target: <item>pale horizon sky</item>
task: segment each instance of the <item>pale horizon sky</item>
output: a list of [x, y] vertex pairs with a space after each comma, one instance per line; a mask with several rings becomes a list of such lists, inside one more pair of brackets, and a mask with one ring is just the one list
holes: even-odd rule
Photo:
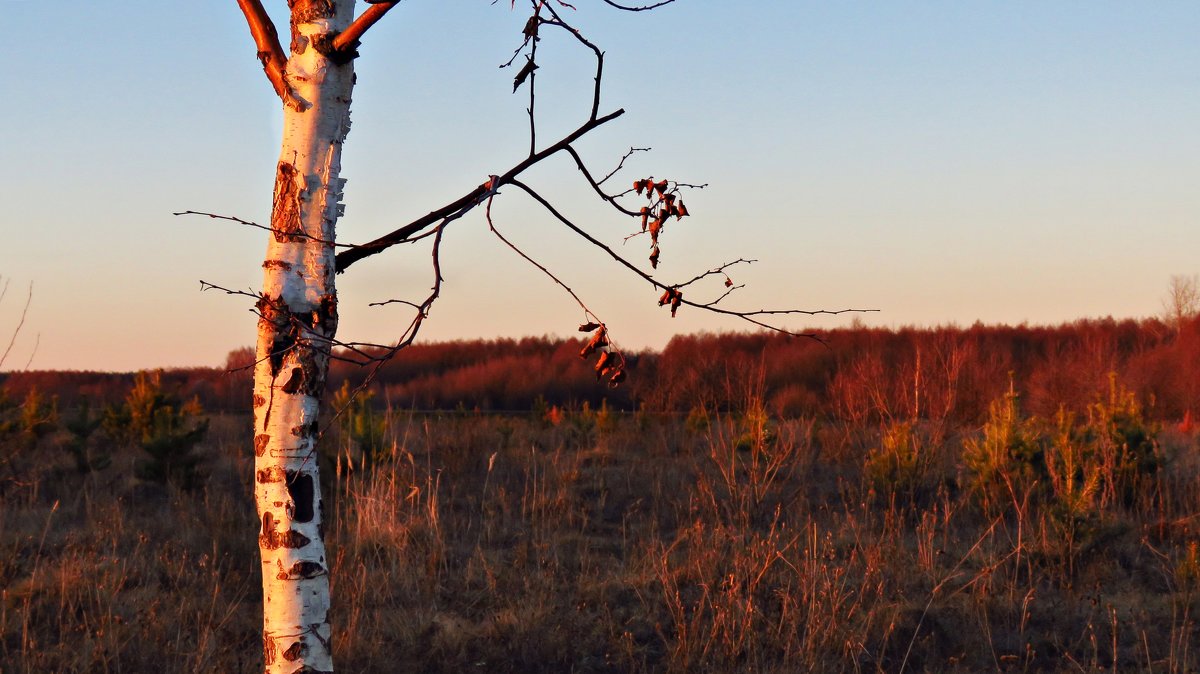
[[[1171, 275], [1200, 272], [1200, 7], [1195, 2], [743, 3], [684, 0], [652, 12], [627, 14], [584, 0], [568, 16], [607, 53], [603, 110], [628, 111], [578, 145], [602, 174], [631, 146], [654, 147], [631, 161], [619, 184], [650, 174], [710, 186], [685, 198], [693, 216], [666, 228], [658, 278], [680, 280], [739, 256], [760, 261], [733, 276], [748, 285], [726, 301], [731, 308], [880, 309], [858, 317], [869, 326], [1051, 322], [1108, 316], [1137, 318], [1158, 314]], [[255, 324], [248, 299], [200, 291], [200, 279], [235, 289], [258, 289], [266, 233], [204, 218], [174, 218], [171, 212], [192, 209], [267, 221], [282, 118], [236, 2], [1, 2], [13, 27], [0, 51], [10, 72], [0, 123], [3, 249], [0, 276], [12, 283], [0, 307], [0, 337], [7, 344], [30, 281], [35, 291], [26, 326], [4, 368], [22, 368], [40, 335], [32, 368], [115, 370], [221, 364], [230, 350], [253, 343]], [[520, 160], [527, 146], [526, 94], [512, 94], [512, 70], [497, 70], [518, 44], [527, 13], [485, 0], [405, 0], [366, 36], [358, 62], [352, 127], [343, 155], [347, 213], [338, 226], [340, 240], [366, 241], [439, 207]], [[421, 340], [573, 333], [582, 316], [568, 296], [494, 239], [478, 211], [448, 229], [442, 257], [446, 284]], [[747, 329], [747, 324], [683, 308], [673, 321], [653, 290], [574, 238], [514, 190], [505, 190], [494, 206], [497, 226], [581, 294], [624, 348], [661, 347], [676, 333]], [[430, 286], [428, 248], [420, 247], [371, 257], [339, 277], [342, 340], [390, 341], [406, 326], [409, 315], [397, 307], [367, 308], [369, 301], [415, 297]], [[563, 35], [547, 32], [539, 50], [539, 138], [547, 141], [578, 125], [589, 104], [591, 64]], [[637, 226], [596, 203], [565, 156], [531, 172], [527, 179], [595, 235], [616, 246]], [[848, 315], [783, 321], [792, 329], [845, 327]], [[648, 254], [639, 238], [622, 249], [638, 263]], [[265, 3], [285, 27], [286, 2]]]

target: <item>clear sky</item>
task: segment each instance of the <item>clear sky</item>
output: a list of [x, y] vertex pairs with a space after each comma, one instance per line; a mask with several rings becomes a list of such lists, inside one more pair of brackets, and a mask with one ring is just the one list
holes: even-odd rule
[[[1141, 317], [1157, 313], [1170, 276], [1200, 271], [1200, 4], [1179, 2], [727, 2], [683, 0], [654, 12], [627, 15], [590, 0], [575, 0], [574, 21], [608, 53], [604, 110], [623, 106], [629, 112], [579, 145], [591, 162], [607, 170], [632, 145], [655, 148], [632, 162], [621, 183], [649, 174], [711, 186], [686, 198], [693, 217], [666, 228], [659, 277], [678, 280], [735, 257], [761, 260], [734, 278], [749, 285], [728, 300], [730, 307], [879, 308], [861, 319], [878, 325], [1058, 322], [1096, 316]], [[171, 217], [172, 210], [208, 210], [266, 222], [282, 118], [235, 0], [197, 2], [0, 0], [8, 28], [0, 50], [7, 73], [0, 113], [0, 275], [13, 282], [0, 308], [0, 334], [7, 343], [29, 281], [35, 286], [28, 322], [6, 367], [23, 367], [40, 333], [33, 368], [114, 369], [220, 364], [229, 350], [252, 343], [255, 326], [247, 299], [199, 292], [199, 279], [234, 288], [258, 288], [266, 233], [206, 219]], [[515, 163], [526, 149], [525, 95], [512, 93], [512, 71], [496, 69], [518, 44], [525, 14], [485, 0], [405, 0], [367, 35], [358, 64], [352, 128], [343, 157], [347, 210], [338, 237], [364, 241], [432, 210]], [[567, 296], [501, 245], [476, 214], [449, 229], [443, 251], [446, 285], [423, 339], [571, 334], [581, 315]], [[624, 347], [661, 346], [676, 332], [741, 329], [743, 324], [683, 309], [676, 320], [656, 305], [657, 293], [572, 238], [513, 189], [496, 206], [497, 226], [581, 293]], [[339, 278], [343, 338], [387, 342], [408, 322], [401, 308], [367, 308], [366, 303], [428, 290], [428, 250], [412, 248], [371, 258]], [[591, 66], [562, 36], [549, 33], [540, 48], [539, 107], [547, 113], [540, 138], [574, 127], [587, 111]], [[567, 161], [531, 173], [530, 180], [590, 231], [616, 245], [637, 225], [596, 206]], [[850, 317], [787, 321], [791, 328], [842, 326]], [[271, 12], [286, 26], [284, 1], [270, 0]], [[644, 261], [643, 241], [625, 246], [631, 257]]]

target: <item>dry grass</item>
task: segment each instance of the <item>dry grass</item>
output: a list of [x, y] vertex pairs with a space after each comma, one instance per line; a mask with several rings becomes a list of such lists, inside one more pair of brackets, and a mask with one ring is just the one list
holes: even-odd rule
[[[598, 672], [1197, 671], [1195, 601], [1200, 591], [1196, 437], [1164, 432], [1158, 440], [1170, 462], [1127, 499], [1081, 517], [1065, 517], [1053, 489], [1033, 479], [990, 491], [982, 505], [962, 464], [964, 431], [924, 433], [918, 424], [899, 443], [888, 428], [844, 428], [809, 420], [779, 421], [754, 406], [748, 414], [682, 419], [567, 413], [555, 424], [507, 416], [391, 417], [389, 453], [369, 468], [330, 464], [326, 501], [332, 555], [336, 661], [343, 672]], [[0, 490], [0, 672], [251, 672], [260, 670], [259, 587], [247, 422], [236, 417], [213, 420], [202, 488], [187, 492], [130, 478], [134, 456], [117, 453], [112, 467], [81, 477], [51, 442], [14, 460]]]

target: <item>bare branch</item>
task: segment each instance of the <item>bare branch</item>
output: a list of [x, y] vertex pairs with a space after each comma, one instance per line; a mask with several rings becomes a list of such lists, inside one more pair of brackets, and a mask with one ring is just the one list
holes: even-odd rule
[[287, 105], [297, 110], [304, 110], [307, 106], [294, 95], [286, 77], [286, 67], [287, 59], [280, 42], [276, 27], [268, 15], [260, 0], [236, 0], [244, 15], [258, 51], [258, 57], [268, 78], [280, 99]]
[[40, 333], [37, 333], [35, 337], [35, 342], [28, 359], [22, 371], [28, 371], [35, 357], [37, 352], [40, 345]]
[[489, 192], [513, 182], [514, 178], [532, 166], [566, 148], [574, 141], [596, 128], [624, 114], [624, 109], [619, 109], [602, 117], [590, 119], [574, 131], [550, 146], [526, 158], [496, 178], [475, 188], [461, 198], [377, 239], [340, 253], [336, 257], [336, 268], [339, 273], [344, 272], [349, 266], [362, 259], [378, 253], [396, 244], [410, 241], [412, 236], [420, 232], [434, 223], [447, 219], [456, 219], [464, 215], [487, 198]]
[[596, 182], [597, 185], [602, 185], [623, 169], [626, 161], [636, 152], [648, 152], [653, 148], [647, 147], [632, 147], [624, 154], [616, 167], [603, 178]]
[[[739, 311], [721, 308], [712, 303], [699, 303], [680, 298], [679, 303], [712, 312], [737, 318], [766, 329], [791, 336], [812, 338], [821, 341], [819, 336], [813, 333], [797, 333], [765, 322], [757, 317], [769, 315], [834, 315], [849, 313], [879, 311], [875, 309], [806, 310], [798, 309]], [[677, 292], [678, 286], [665, 284], [646, 273], [607, 245], [592, 236], [563, 215], [543, 197], [531, 188], [518, 180], [512, 180], [511, 184], [522, 189], [564, 225], [596, 247], [604, 251], [617, 262], [656, 288], [666, 291]]]
[[744, 288], [746, 284], [741, 284], [739, 285], [731, 285], [717, 298], [709, 302], [697, 305], [706, 308], [716, 305], [722, 301], [731, 294], [737, 290]]
[[645, 11], [673, 3], [676, 0], [662, 0], [653, 4], [641, 6], [628, 6], [620, 4], [611, 0], [602, 0], [607, 4], [617, 9], [633, 12], [638, 12]]
[[626, 360], [623, 353], [612, 344], [606, 325], [583, 301], [573, 290], [546, 267], [531, 257], [500, 233], [494, 224], [491, 213], [492, 197], [488, 199], [485, 213], [490, 230], [504, 243], [521, 257], [541, 271], [569, 294], [584, 312], [585, 323], [578, 328], [582, 332], [591, 332], [592, 336], [580, 353], [581, 358], [585, 359], [597, 350], [600, 354], [594, 366], [597, 379], [608, 378], [608, 386], [616, 388], [626, 377]]
[[[21, 313], [19, 321], [16, 327], [13, 331], [8, 345], [4, 352], [0, 357], [0, 367], [2, 367], [10, 353], [23, 327], [27, 317], [27, 313], [32, 300], [33, 284], [31, 280], [28, 290], [27, 298]], [[7, 291], [7, 283], [4, 290]]]
[[256, 300], [262, 299], [263, 295], [249, 290], [235, 290], [224, 287], [205, 281], [202, 278], [199, 282], [201, 292], [205, 292], [209, 290], [216, 290], [229, 295], [238, 295], [252, 298]]
[[680, 288], [685, 287], [701, 280], [709, 276], [719, 274], [725, 276], [728, 281], [729, 276], [725, 274], [725, 270], [733, 266], [740, 264], [752, 264], [758, 261], [754, 259], [740, 259], [725, 263], [715, 268], [702, 273], [691, 279], [685, 282], [677, 284], [673, 287]]
[[557, 26], [567, 31], [581, 43], [594, 53], [596, 60], [596, 73], [594, 77], [593, 101], [590, 115], [590, 119], [595, 120], [598, 114], [601, 96], [601, 85], [604, 65], [603, 52], [595, 45], [582, 36], [580, 32], [561, 18], [551, 5], [544, 6], [553, 16], [553, 20], [543, 20], [542, 24]]
[[[582, 158], [573, 147], [569, 146], [565, 149], [575, 161], [580, 172], [583, 173], [585, 179], [601, 199], [609, 203], [620, 212], [629, 216], [637, 217], [640, 213], [623, 207], [616, 199], [616, 195], [610, 195], [604, 192], [601, 186], [602, 181], [598, 181], [594, 179]], [[612, 172], [604, 180], [606, 180], [613, 175], [616, 171]], [[622, 165], [625, 158], [629, 158], [627, 153], [621, 161]]]
[[[172, 212], [173, 216], [195, 215], [206, 216], [213, 219], [226, 220], [254, 228], [260, 229], [274, 233], [281, 233], [281, 230], [236, 217], [204, 212], [190, 210], [186, 210], [181, 212]], [[287, 234], [295, 237], [299, 240], [307, 239], [316, 242], [337, 247], [350, 248], [356, 247], [356, 244], [345, 244], [309, 236], [301, 232], [294, 232], [288, 231]]]
[[353, 53], [358, 47], [363, 34], [399, 3], [399, 0], [390, 1], [368, 0], [370, 7], [356, 18], [347, 29], [338, 34], [332, 43], [334, 50], [346, 54]]
[[489, 198], [486, 208], [486, 217], [490, 230], [504, 243], [521, 257], [541, 271], [562, 288], [571, 296], [584, 312], [586, 318], [595, 320], [599, 323], [604, 324], [586, 305], [576, 293], [546, 267], [532, 258], [499, 232], [494, 224], [491, 213], [492, 198]]

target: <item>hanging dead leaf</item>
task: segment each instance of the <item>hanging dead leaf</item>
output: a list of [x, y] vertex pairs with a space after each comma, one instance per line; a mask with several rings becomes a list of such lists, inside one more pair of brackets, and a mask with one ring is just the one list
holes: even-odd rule
[[676, 317], [677, 310], [681, 304], [682, 300], [682, 294], [680, 291], [676, 290], [673, 297], [671, 301], [671, 314], [672, 318]]
[[733, 285], [733, 281], [727, 276], [724, 283], [726, 288], [734, 286]]
[[514, 78], [513, 92], [515, 92], [524, 82], [538, 67], [534, 62], [532, 58], [529, 58], [521, 69]]
[[653, 269], [657, 268], [660, 252], [659, 248], [656, 244], [652, 250], [649, 260]]
[[642, 191], [647, 188], [648, 180], [635, 180], [633, 183], [633, 187], [635, 191], [638, 195], [641, 195]]
[[664, 196], [669, 182], [665, 179], [653, 184], [654, 189], [658, 192], [660, 196]]
[[540, 18], [535, 14], [529, 18], [523, 30], [523, 34], [528, 38], [536, 40], [538, 39], [538, 30], [540, 23]]
[[644, 233], [647, 229], [648, 217], [651, 210], [647, 207], [643, 206], [640, 211], [641, 217], [641, 229]]
[[673, 290], [668, 288], [664, 292], [660, 297], [658, 303], [659, 306], [662, 306], [670, 302], [673, 296]]
[[580, 353], [580, 357], [585, 359], [596, 350], [609, 344], [605, 329], [602, 327], [595, 332], [590, 340], [583, 348]]
[[579, 326], [578, 331], [581, 332], [590, 332], [598, 328], [603, 327], [599, 324], [594, 322], [589, 322]]
[[649, 224], [649, 231], [651, 236], [652, 244], [657, 244], [659, 232], [662, 230], [662, 220], [657, 219]]
[[616, 372], [612, 376], [609, 381], [609, 385], [611, 388], [615, 388], [626, 379], [626, 371], [621, 368], [617, 368]]
[[611, 367], [610, 362], [613, 360], [611, 352], [603, 351], [600, 355], [595, 365], [595, 370], [597, 379], [602, 378]]
[[690, 215], [681, 199], [675, 208], [677, 219], [682, 219], [680, 218]]

